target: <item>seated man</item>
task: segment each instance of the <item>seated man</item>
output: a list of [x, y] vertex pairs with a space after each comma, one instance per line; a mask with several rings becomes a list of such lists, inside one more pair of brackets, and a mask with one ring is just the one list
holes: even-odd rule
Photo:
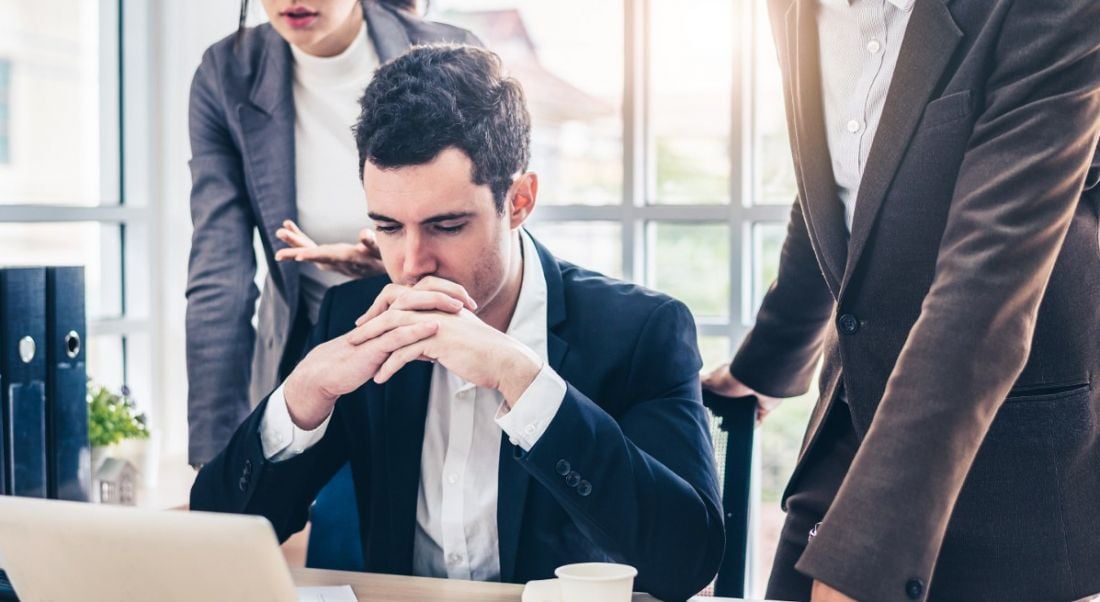
[[712, 447], [698, 377], [700, 362], [692, 316], [681, 302], [637, 286], [618, 282], [554, 258], [521, 227], [535, 207], [539, 178], [526, 170], [530, 136], [529, 118], [518, 81], [504, 77], [497, 56], [472, 47], [420, 47], [379, 69], [364, 96], [356, 134], [368, 207], [388, 276], [351, 282], [328, 291], [307, 354], [282, 385], [254, 410], [223, 451], [200, 471], [191, 494], [191, 509], [260, 514], [270, 519], [281, 541], [303, 528], [317, 491], [349, 460], [356, 491], [366, 571], [514, 583], [552, 577], [556, 566], [587, 560], [629, 563], [639, 570], [636, 587], [664, 598], [686, 599], [714, 577], [722, 555], [724, 532]]

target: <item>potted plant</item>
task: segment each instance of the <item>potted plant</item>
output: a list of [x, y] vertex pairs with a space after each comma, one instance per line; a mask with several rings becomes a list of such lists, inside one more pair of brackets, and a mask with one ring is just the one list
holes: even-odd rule
[[89, 428], [89, 442], [92, 448], [91, 459], [92, 474], [94, 475], [104, 459], [114, 457], [131, 461], [140, 472], [144, 473], [148, 470], [147, 461], [147, 443], [150, 436], [145, 415], [137, 410], [136, 404], [130, 396], [130, 390], [124, 385], [117, 394], [89, 379], [87, 393]]

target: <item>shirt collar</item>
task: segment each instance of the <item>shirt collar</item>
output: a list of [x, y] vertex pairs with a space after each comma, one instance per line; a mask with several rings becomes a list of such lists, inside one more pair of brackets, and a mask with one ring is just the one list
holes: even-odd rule
[[[916, 1], [917, 0], [888, 0], [886, 1], [893, 5], [898, 9], [907, 12], [911, 11]], [[819, 0], [819, 4], [834, 5], [845, 5], [849, 6], [857, 0]]]

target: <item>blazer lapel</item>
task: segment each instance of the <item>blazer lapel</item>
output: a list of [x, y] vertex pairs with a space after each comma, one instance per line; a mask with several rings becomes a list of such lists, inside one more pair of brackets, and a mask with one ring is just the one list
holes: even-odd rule
[[[515, 459], [519, 449], [511, 444], [506, 434], [502, 433], [498, 473], [498, 546], [501, 570], [501, 581], [506, 582], [514, 581], [521, 560], [519, 546], [527, 493], [531, 480], [530, 473]], [[556, 259], [535, 240], [547, 285], [547, 299], [548, 359], [550, 367], [560, 373], [568, 347], [567, 343], [554, 330], [565, 321], [564, 293], [560, 268]]]
[[368, 31], [380, 60], [382, 64], [405, 53], [412, 44], [405, 27], [397, 16], [377, 2], [367, 0], [362, 3], [368, 26]]
[[937, 86], [962, 36], [943, 0], [921, 0], [914, 4], [878, 128], [873, 142], [857, 196], [847, 262], [842, 289], [847, 285], [869, 236], [880, 208], [926, 105]]
[[[266, 252], [271, 258], [276, 250], [286, 246], [273, 235], [285, 219], [297, 220], [295, 172], [294, 132], [295, 117], [291, 86], [292, 64], [289, 46], [274, 30], [268, 30], [259, 72], [256, 76], [248, 101], [238, 104], [237, 110], [242, 132], [242, 160], [245, 165], [254, 213], [258, 216], [257, 223]], [[276, 285], [280, 287], [291, 309], [291, 316], [295, 315], [297, 306], [299, 278], [298, 266], [293, 262], [283, 262], [271, 271]]]
[[383, 411], [385, 428], [371, 432], [384, 440], [386, 480], [389, 511], [388, 525], [392, 568], [402, 574], [411, 574], [413, 566], [413, 550], [420, 477], [420, 467], [432, 369], [432, 363], [417, 361], [409, 364], [395, 374], [385, 387]]
[[788, 62], [791, 67], [789, 91], [794, 120], [792, 138], [798, 184], [809, 233], [815, 244], [826, 280], [834, 296], [838, 296], [847, 253], [847, 236], [842, 203], [838, 199], [837, 188], [833, 175], [825, 127], [820, 64], [818, 31], [816, 23], [816, 0], [794, 0], [787, 9], [785, 17], [785, 44]]

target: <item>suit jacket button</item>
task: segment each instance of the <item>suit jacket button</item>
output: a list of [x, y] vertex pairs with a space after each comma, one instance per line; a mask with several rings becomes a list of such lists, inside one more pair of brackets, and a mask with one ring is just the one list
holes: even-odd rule
[[243, 472], [243, 476], [249, 476], [252, 471], [252, 466], [251, 461], [246, 459], [244, 463]]
[[249, 481], [248, 477], [242, 476], [239, 480], [239, 488], [241, 492], [246, 492], [248, 487]]
[[555, 469], [558, 474], [564, 476], [568, 474], [571, 470], [571, 466], [569, 462], [564, 459], [560, 459], [556, 464]]
[[577, 487], [577, 491], [578, 495], [584, 497], [588, 496], [591, 492], [592, 488], [590, 483], [585, 480], [581, 480]]
[[915, 600], [920, 598], [924, 590], [924, 584], [922, 580], [914, 577], [907, 581], [905, 589], [908, 597]]
[[577, 487], [581, 481], [580, 475], [575, 471], [571, 471], [565, 478], [566, 484], [570, 487]]
[[838, 319], [838, 328], [842, 334], [853, 335], [857, 333], [860, 329], [860, 323], [857, 317], [851, 314], [843, 314]]

